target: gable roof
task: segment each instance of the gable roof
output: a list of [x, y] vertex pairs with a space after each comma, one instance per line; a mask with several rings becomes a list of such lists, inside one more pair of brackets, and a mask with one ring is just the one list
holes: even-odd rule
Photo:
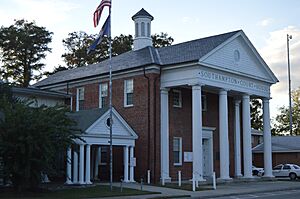
[[[272, 152], [300, 152], [300, 136], [272, 136], [271, 140], [272, 142]], [[264, 144], [262, 143], [252, 149], [253, 153], [263, 153], [264, 149]]]
[[[117, 56], [113, 57], [111, 61], [113, 73], [136, 68], [146, 66], [153, 64], [162, 67], [167, 65], [171, 65], [184, 63], [191, 62], [198, 62], [200, 58], [201, 58], [237, 34], [244, 31], [240, 30], [235, 31], [199, 39], [177, 44], [160, 48], [148, 47], [138, 50], [134, 51], [130, 51]], [[109, 71], [109, 60], [105, 60], [99, 63], [64, 71], [58, 72], [41, 81], [37, 82], [34, 86], [39, 87], [47, 86], [60, 83], [66, 83], [70, 81], [93, 77], [101, 75], [106, 75]]]

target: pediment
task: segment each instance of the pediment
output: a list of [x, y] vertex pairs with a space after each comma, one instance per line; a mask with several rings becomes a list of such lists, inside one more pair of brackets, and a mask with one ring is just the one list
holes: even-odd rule
[[[134, 131], [129, 125], [115, 109], [113, 107], [112, 111], [113, 125], [112, 131], [113, 137], [137, 139], [138, 137], [137, 135]], [[109, 117], [110, 113], [109, 108], [105, 113], [92, 124], [85, 132], [88, 135], [93, 135], [101, 137], [108, 137], [110, 133], [110, 129], [107, 125], [107, 121]]]
[[271, 83], [275, 83], [279, 81], [278, 80], [270, 69], [256, 50], [244, 33], [242, 31], [222, 44], [200, 59], [199, 62], [206, 66], [210, 66], [221, 70], [230, 71], [245, 76]]

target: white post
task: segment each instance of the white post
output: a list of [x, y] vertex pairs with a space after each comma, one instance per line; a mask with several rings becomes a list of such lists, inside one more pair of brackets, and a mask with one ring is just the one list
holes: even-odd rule
[[220, 148], [220, 179], [226, 180], [230, 179], [229, 174], [229, 148], [228, 129], [228, 110], [227, 91], [222, 89], [219, 93], [219, 136], [220, 142], [219, 140]]
[[150, 171], [151, 170], [147, 170], [147, 184], [150, 184], [151, 179], [149, 178], [151, 178]]
[[178, 186], [181, 187], [181, 171], [178, 171]]
[[264, 142], [263, 140], [264, 146], [264, 177], [274, 177], [272, 173], [272, 148], [271, 139], [270, 120], [269, 103], [269, 99], [265, 99], [267, 98], [263, 99], [263, 136]]
[[235, 123], [234, 121], [235, 127], [234, 131], [235, 135], [234, 138], [235, 142], [234, 143], [235, 148], [234, 146], [235, 153], [235, 177], [240, 177], [242, 176], [241, 171], [241, 153], [240, 130], [240, 104], [241, 100], [235, 100]]
[[192, 191], [195, 192], [196, 190], [195, 176], [194, 172], [192, 178]]
[[[135, 182], [134, 179], [134, 168], [135, 164], [134, 166], [132, 162], [130, 164], [130, 182]], [[131, 162], [134, 157], [134, 147], [132, 146], [130, 146], [130, 160]]]
[[90, 168], [91, 170], [90, 161], [90, 157], [91, 145], [86, 145], [86, 170], [85, 183], [88, 184], [92, 184], [90, 180]]
[[213, 189], [216, 190], [216, 176], [214, 171], [212, 176], [213, 180]]
[[99, 171], [99, 164], [101, 152], [101, 148], [98, 146], [96, 150], [95, 166], [94, 177], [96, 179], [98, 179]]
[[67, 150], [67, 155], [66, 159], [67, 163], [66, 181], [65, 184], [72, 184], [71, 177], [71, 165], [72, 159], [71, 152], [72, 154], [71, 149], [71, 148], [70, 146]]
[[244, 178], [252, 178], [252, 158], [251, 139], [251, 129], [250, 110], [250, 96], [246, 94], [244, 95], [243, 96], [242, 108], [243, 120], [243, 145], [244, 157], [243, 155], [244, 161]]
[[84, 184], [84, 146], [82, 143], [80, 146], [80, 150], [79, 165], [79, 184]]
[[171, 180], [171, 179], [169, 175], [169, 112], [168, 105], [169, 107], [168, 93], [169, 89], [163, 88], [161, 88], [161, 93], [160, 91], [161, 99], [161, 146], [161, 179], [168, 180], [168, 181]]
[[123, 148], [124, 160], [124, 182], [128, 182], [129, 181], [128, 178], [128, 146], [124, 146]]
[[203, 157], [202, 142], [202, 115], [201, 86], [199, 85], [196, 85], [192, 86], [192, 140], [193, 160], [193, 173], [197, 184], [199, 180], [203, 180], [203, 174], [202, 161]]
[[79, 183], [78, 182], [78, 154], [75, 150], [73, 153], [73, 160], [74, 158], [73, 163], [73, 184]]

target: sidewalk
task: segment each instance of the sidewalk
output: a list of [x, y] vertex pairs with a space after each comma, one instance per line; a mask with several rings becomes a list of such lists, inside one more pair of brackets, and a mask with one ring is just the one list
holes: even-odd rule
[[[160, 192], [161, 194], [142, 195], [136, 196], [127, 196], [122, 198], [130, 199], [151, 198], [161, 198], [165, 197], [172, 198], [180, 197], [189, 198], [187, 197], [196, 198], [210, 198], [234, 195], [246, 194], [264, 192], [270, 192], [296, 189], [300, 189], [300, 181], [290, 181], [263, 181], [251, 182], [229, 183], [217, 185], [217, 190], [197, 191], [195, 192], [177, 189], [174, 189], [162, 187], [143, 185], [143, 190], [153, 192]], [[125, 187], [135, 189], [141, 189], [140, 184], [136, 183], [130, 183], [122, 185]], [[114, 183], [114, 186], [120, 186], [119, 183]], [[121, 197], [111, 197], [111, 199], [116, 199]]]

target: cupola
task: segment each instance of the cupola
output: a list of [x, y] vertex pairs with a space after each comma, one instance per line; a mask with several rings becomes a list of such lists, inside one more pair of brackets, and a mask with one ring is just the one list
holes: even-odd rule
[[133, 50], [138, 50], [144, 48], [148, 46], [152, 46], [151, 29], [151, 21], [154, 19], [152, 15], [150, 15], [147, 11], [142, 8], [142, 9], [133, 16], [132, 19], [134, 21], [135, 27], [135, 36], [133, 44], [134, 45]]

